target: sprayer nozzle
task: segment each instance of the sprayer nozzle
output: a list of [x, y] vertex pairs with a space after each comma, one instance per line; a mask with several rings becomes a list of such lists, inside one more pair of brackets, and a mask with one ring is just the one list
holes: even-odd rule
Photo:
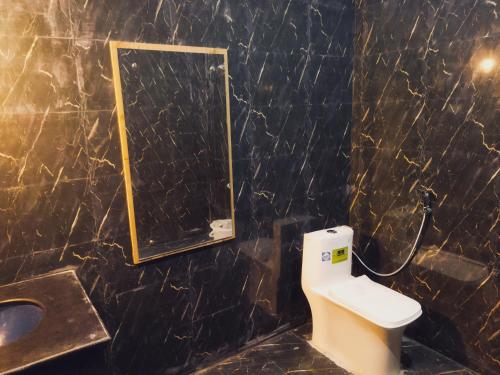
[[435, 199], [435, 197], [433, 193], [427, 189], [423, 190], [422, 191], [422, 200], [423, 208], [424, 212], [428, 214], [432, 212], [432, 204]]

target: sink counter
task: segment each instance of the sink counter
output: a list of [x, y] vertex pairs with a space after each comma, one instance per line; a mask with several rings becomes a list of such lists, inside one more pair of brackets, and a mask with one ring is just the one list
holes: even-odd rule
[[31, 301], [41, 307], [44, 311], [43, 316], [37, 327], [30, 332], [16, 340], [0, 347], [0, 375], [24, 369], [38, 363], [109, 340], [110, 336], [85, 292], [73, 270], [46, 275], [6, 285], [0, 287], [0, 303], [20, 301]]

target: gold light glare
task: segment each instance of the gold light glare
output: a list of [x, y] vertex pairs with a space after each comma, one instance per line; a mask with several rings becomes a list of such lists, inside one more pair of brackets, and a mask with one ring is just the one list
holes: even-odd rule
[[496, 61], [492, 58], [488, 57], [483, 59], [479, 62], [479, 70], [484, 73], [491, 73], [493, 70], [496, 64]]

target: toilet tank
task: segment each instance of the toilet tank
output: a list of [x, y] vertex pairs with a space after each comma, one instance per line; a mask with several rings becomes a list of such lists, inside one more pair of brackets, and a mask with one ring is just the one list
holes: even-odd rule
[[351, 277], [353, 232], [352, 228], [345, 226], [340, 226], [304, 234], [303, 256], [301, 281], [303, 290], [305, 291], [313, 287], [327, 285], [332, 282], [344, 279]]

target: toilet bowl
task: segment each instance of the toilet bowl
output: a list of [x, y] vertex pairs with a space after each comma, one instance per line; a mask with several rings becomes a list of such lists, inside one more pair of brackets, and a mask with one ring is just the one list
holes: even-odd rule
[[422, 314], [421, 306], [418, 302], [391, 289], [372, 281], [366, 276], [355, 277], [351, 275], [353, 230], [346, 225], [305, 234], [304, 239], [302, 274], [301, 283], [312, 312], [313, 333], [310, 344], [341, 367], [356, 375], [386, 375], [399, 374], [402, 335], [405, 328]]

